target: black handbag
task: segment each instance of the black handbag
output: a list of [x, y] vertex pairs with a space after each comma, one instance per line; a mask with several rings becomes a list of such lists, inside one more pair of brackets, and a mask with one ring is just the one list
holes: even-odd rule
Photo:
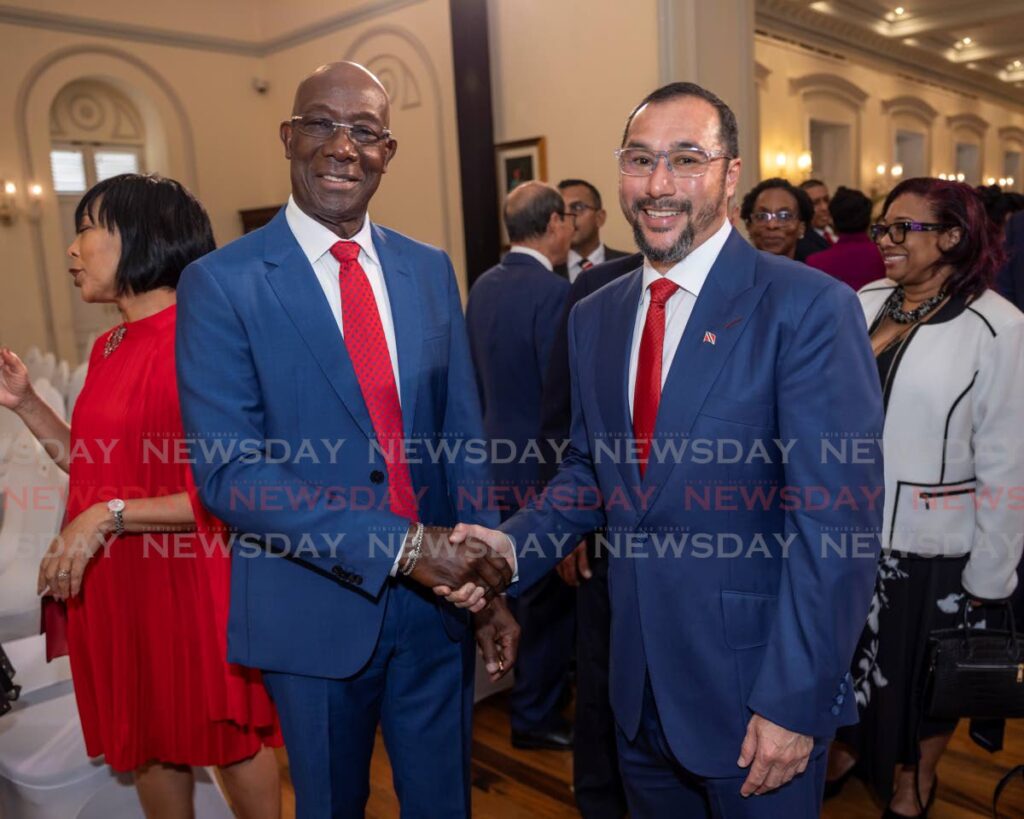
[[15, 670], [6, 654], [0, 645], [0, 717], [11, 709], [11, 702], [16, 701], [20, 694], [21, 688], [13, 682]]
[[965, 597], [961, 628], [937, 630], [930, 635], [930, 662], [925, 701], [927, 714], [937, 720], [954, 720], [962, 718], [1006, 719], [1024, 717], [1024, 651], [1016, 631], [1012, 608], [1008, 603], [998, 604], [1006, 611], [1006, 629], [971, 629], [968, 618], [969, 604]]

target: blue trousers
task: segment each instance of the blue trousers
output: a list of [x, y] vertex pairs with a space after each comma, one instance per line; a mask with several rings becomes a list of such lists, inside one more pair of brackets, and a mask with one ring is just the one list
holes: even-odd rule
[[[297, 819], [361, 819], [369, 796], [369, 773], [377, 726], [381, 726], [403, 819], [454, 819], [470, 816], [470, 755], [474, 653], [471, 640], [453, 641], [447, 634], [432, 594], [400, 581], [391, 581], [379, 642], [367, 665], [355, 676], [344, 679], [328, 679], [265, 671], [264, 680], [277, 708], [288, 753], [291, 777], [295, 788]], [[345, 624], [320, 624], [320, 628], [346, 628]]]
[[628, 740], [621, 729], [617, 730], [619, 761], [631, 819], [817, 819], [820, 814], [827, 764], [827, 755], [822, 748], [816, 748], [805, 772], [781, 787], [760, 796], [741, 797], [740, 789], [747, 776], [747, 770], [737, 768], [739, 776], [724, 778], [698, 777], [679, 764], [669, 748], [648, 680], [645, 687], [643, 708], [638, 734], [633, 741]]

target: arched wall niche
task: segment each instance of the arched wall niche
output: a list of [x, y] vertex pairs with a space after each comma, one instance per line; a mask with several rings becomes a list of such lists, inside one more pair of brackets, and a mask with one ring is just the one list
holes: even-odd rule
[[859, 187], [865, 172], [861, 165], [861, 125], [863, 109], [869, 95], [853, 83], [839, 76], [825, 73], [817, 73], [789, 79], [790, 93], [799, 97], [803, 111], [805, 143], [810, 149], [814, 160], [814, 175], [826, 179], [833, 189], [841, 185]]
[[111, 47], [82, 45], [57, 50], [38, 61], [26, 74], [18, 92], [14, 119], [25, 181], [41, 183], [44, 190], [39, 219], [33, 224], [37, 279], [50, 350], [71, 361], [78, 359], [74, 335], [71, 295], [65, 286], [67, 274], [58, 202], [53, 194], [49, 168], [51, 109], [62, 89], [77, 81], [90, 80], [108, 85], [129, 100], [141, 119], [146, 138], [145, 168], [176, 178], [198, 194], [198, 183], [193, 135], [184, 107], [168, 82], [160, 73], [134, 55]]

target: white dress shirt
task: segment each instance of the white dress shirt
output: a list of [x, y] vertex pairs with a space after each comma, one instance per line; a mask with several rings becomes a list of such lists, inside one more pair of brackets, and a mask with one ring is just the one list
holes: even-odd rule
[[[289, 197], [285, 214], [288, 225], [313, 269], [343, 338], [344, 334], [339, 275], [339, 263], [329, 251], [341, 238], [302, 211], [293, 198]], [[394, 323], [382, 267], [372, 239], [371, 222], [367, 214], [359, 231], [349, 241], [359, 244], [358, 262], [366, 273], [376, 302], [391, 361], [396, 387], [400, 384], [398, 359]]]
[[530, 256], [539, 262], [549, 271], [553, 271], [553, 266], [550, 260], [542, 253], [532, 248], [520, 245], [512, 245], [508, 252], [511, 253], [520, 253]]
[[[330, 252], [331, 247], [341, 238], [302, 211], [291, 195], [287, 204], [285, 215], [289, 227], [314, 271], [343, 339], [344, 332], [339, 275], [340, 264]], [[401, 403], [398, 357], [393, 318], [381, 264], [372, 240], [371, 224], [368, 213], [359, 231], [348, 240], [359, 244], [358, 262], [366, 273], [375, 299], [391, 361], [398, 396]], [[399, 549], [390, 573], [396, 577], [403, 550]]]
[[594, 265], [601, 264], [606, 260], [605, 255], [605, 247], [603, 243], [599, 243], [596, 249], [586, 257], [583, 256], [572, 249], [569, 250], [567, 262], [567, 270], [570, 283], [574, 282], [582, 271], [581, 263], [585, 257], [588, 260]]
[[[662, 356], [661, 378], [663, 387], [675, 354], [701, 289], [731, 230], [730, 222], [725, 220], [719, 230], [663, 275], [680, 286], [665, 303], [665, 333]], [[650, 299], [650, 284], [663, 277], [645, 258], [642, 281], [643, 287], [635, 322], [631, 349], [628, 384], [628, 396], [631, 420], [632, 416], [640, 345]]]

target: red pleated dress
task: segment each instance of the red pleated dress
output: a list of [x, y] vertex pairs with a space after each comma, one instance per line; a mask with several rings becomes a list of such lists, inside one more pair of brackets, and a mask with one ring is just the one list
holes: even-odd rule
[[194, 766], [226, 765], [254, 755], [262, 745], [282, 745], [275, 712], [257, 671], [226, 663], [226, 629], [231, 561], [219, 523], [199, 505], [184, 445], [176, 382], [174, 344], [176, 309], [173, 305], [152, 316], [128, 324], [123, 339], [108, 358], [103, 353], [110, 331], [99, 338], [92, 351], [86, 382], [75, 406], [71, 426], [70, 476], [67, 521], [95, 503], [189, 492], [198, 523], [196, 532], [121, 535], [89, 562], [80, 594], [68, 602], [67, 641], [75, 691], [88, 754], [103, 755], [114, 770], [129, 771], [151, 761]]

